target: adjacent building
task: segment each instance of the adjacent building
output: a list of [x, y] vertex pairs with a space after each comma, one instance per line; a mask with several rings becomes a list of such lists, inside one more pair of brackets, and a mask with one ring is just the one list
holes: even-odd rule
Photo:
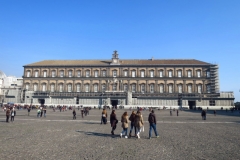
[[113, 105], [120, 105], [128, 107], [137, 106], [143, 106], [170, 107], [174, 108], [178, 106], [178, 98], [182, 97], [182, 105], [191, 109], [197, 107], [220, 108], [218, 107], [228, 108], [233, 106], [234, 97], [233, 92], [220, 92], [218, 69], [218, 65], [192, 59], [120, 59], [117, 51], [114, 51], [111, 59], [103, 60], [46, 60], [30, 64], [24, 66], [23, 81], [23, 95], [22, 100], [26, 103], [38, 103], [39, 99], [44, 99], [46, 104], [59, 105], [57, 104], [90, 106]]

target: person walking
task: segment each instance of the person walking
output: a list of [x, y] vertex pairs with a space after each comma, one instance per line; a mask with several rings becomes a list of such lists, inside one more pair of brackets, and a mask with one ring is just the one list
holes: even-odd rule
[[82, 107], [81, 112], [82, 118], [84, 118], [84, 111]]
[[6, 122], [9, 123], [10, 110], [8, 107], [6, 110]]
[[177, 117], [179, 114], [179, 110], [177, 110], [176, 114], [177, 112]]
[[14, 108], [11, 110], [10, 116], [11, 114], [11, 122], [15, 121], [14, 120], [14, 116], [16, 115], [16, 112]]
[[31, 108], [29, 107], [27, 108], [28, 112], [28, 116], [30, 116], [30, 114]]
[[202, 115], [202, 120], [206, 120], [206, 111], [204, 110], [202, 110], [201, 117]]
[[170, 109], [170, 116], [172, 116], [172, 109]]
[[110, 116], [110, 122], [112, 129], [111, 134], [114, 135], [114, 130], [116, 129], [118, 121], [116, 115], [115, 110], [112, 110], [112, 112]]
[[124, 112], [121, 118], [122, 126], [123, 130], [120, 134], [120, 138], [122, 138], [122, 136], [125, 132], [125, 138], [129, 138], [127, 137], [128, 129], [128, 124], [129, 122], [127, 112]]
[[102, 112], [101, 121], [101, 125], [102, 123], [106, 124], [107, 122], [107, 112], [105, 108], [104, 108]]
[[141, 127], [142, 128], [144, 124], [143, 122], [143, 118], [140, 111], [138, 110], [136, 114], [134, 124], [137, 130], [137, 138], [140, 138]]
[[74, 108], [73, 111], [73, 119], [76, 119], [76, 112]]
[[149, 129], [149, 139], [151, 139], [151, 134], [153, 128], [156, 137], [159, 137], [159, 135], [156, 129], [156, 117], [154, 113], [154, 111], [153, 109], [149, 115], [148, 119], [150, 128]]
[[37, 117], [40, 117], [41, 110], [39, 108], [37, 111]]
[[216, 110], [214, 110], [214, 116], [216, 116]]
[[136, 126], [134, 125], [135, 117], [136, 114], [135, 111], [132, 111], [132, 113], [129, 118], [129, 119], [131, 122], [131, 126], [129, 134], [129, 138], [133, 137], [132, 136], [131, 134], [134, 127], [135, 135], [136, 138]]
[[43, 110], [44, 116], [45, 118], [46, 116], [46, 108], [45, 106]]

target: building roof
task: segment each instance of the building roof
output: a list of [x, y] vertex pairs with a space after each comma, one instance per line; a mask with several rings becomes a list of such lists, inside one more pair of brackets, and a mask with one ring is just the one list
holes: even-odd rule
[[[210, 63], [208, 63], [201, 61], [193, 59], [155, 59], [144, 60], [140, 59], [130, 59], [132, 60], [126, 59], [127, 60], [122, 59], [124, 60], [119, 60], [121, 66], [122, 65], [210, 65]], [[111, 64], [112, 62], [112, 60], [43, 60], [45, 61], [41, 61], [26, 65], [23, 67], [34, 66], [95, 66], [93, 65], [100, 66], [107, 66]]]

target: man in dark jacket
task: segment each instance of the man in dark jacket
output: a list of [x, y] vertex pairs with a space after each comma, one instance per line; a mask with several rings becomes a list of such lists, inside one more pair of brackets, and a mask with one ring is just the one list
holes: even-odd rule
[[153, 109], [149, 115], [148, 119], [150, 128], [149, 129], [149, 139], [151, 139], [151, 135], [152, 129], [153, 127], [156, 137], [159, 137], [158, 133], [156, 129], [156, 117], [154, 113], [154, 111]]
[[9, 122], [10, 110], [11, 109], [7, 108], [6, 113], [6, 122]]

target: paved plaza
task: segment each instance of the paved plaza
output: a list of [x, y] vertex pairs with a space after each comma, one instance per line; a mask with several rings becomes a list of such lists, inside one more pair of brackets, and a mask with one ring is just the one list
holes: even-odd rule
[[[119, 133], [122, 131], [121, 124], [118, 124], [115, 137], [110, 134], [111, 130], [109, 123], [105, 125], [100, 125], [101, 109], [90, 110], [90, 114], [86, 117], [82, 118], [80, 113], [77, 109], [77, 119], [72, 121], [72, 111], [59, 112], [59, 111], [54, 112], [48, 108], [46, 118], [37, 118], [37, 110], [32, 110], [29, 117], [26, 110], [17, 111], [14, 123], [5, 123], [5, 112], [0, 111], [0, 160], [15, 159], [61, 159], [65, 160], [82, 159], [96, 159], [100, 160], [113, 159], [134, 159], [138, 160], [153, 159], [187, 159], [191, 160], [198, 159], [204, 159], [233, 160], [240, 159], [240, 114], [237, 112], [233, 113], [222, 111], [217, 111], [217, 116], [213, 116], [213, 111], [207, 111], [207, 121], [202, 121], [200, 111], [180, 111], [178, 118], [173, 110], [173, 116], [169, 116], [169, 110], [154, 111], [157, 117], [157, 129], [160, 135], [159, 138], [148, 139], [148, 134], [149, 126], [147, 120], [149, 111], [142, 111], [145, 124], [145, 131], [141, 133], [141, 139], [134, 138], [124, 139], [119, 137]], [[116, 110], [118, 121], [125, 110]], [[108, 110], [108, 122], [111, 111], [112, 110]], [[130, 116], [131, 111], [126, 110]], [[153, 137], [155, 136], [153, 131]]]

